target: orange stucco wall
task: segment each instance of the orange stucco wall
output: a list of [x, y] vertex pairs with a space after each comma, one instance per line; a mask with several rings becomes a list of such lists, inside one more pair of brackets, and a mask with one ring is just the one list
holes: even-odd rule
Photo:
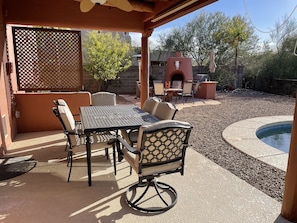
[[79, 106], [89, 106], [91, 103], [91, 94], [88, 92], [72, 92], [58, 93], [52, 92], [50, 93], [21, 93], [15, 94], [16, 102], [16, 110], [19, 115], [17, 119], [17, 129], [18, 133], [57, 130], [61, 129], [61, 126], [58, 120], [55, 116], [52, 111], [53, 104], [53, 100], [61, 98], [65, 100], [69, 106], [73, 114], [79, 114]]

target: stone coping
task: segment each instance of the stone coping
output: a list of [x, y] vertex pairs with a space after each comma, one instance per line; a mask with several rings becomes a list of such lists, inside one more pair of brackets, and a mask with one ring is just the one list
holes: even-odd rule
[[281, 124], [291, 123], [293, 120], [293, 116], [268, 116], [266, 117], [258, 117], [244, 120], [234, 123], [229, 126], [223, 131], [222, 135], [225, 141], [234, 147], [249, 155], [250, 155], [268, 164], [278, 168], [285, 171], [287, 170], [288, 154], [282, 151], [268, 145], [260, 140], [256, 135], [256, 131], [264, 127], [276, 125]]

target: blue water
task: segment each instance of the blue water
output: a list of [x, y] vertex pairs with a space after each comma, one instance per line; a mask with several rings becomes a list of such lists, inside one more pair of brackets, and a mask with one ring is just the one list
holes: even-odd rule
[[292, 124], [280, 124], [282, 125], [277, 125], [261, 129], [256, 133], [257, 136], [260, 140], [269, 145], [284, 152], [289, 153], [290, 145], [291, 134], [292, 128]]

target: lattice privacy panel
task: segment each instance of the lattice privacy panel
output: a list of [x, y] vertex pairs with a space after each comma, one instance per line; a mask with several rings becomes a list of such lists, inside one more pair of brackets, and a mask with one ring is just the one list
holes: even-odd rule
[[65, 91], [82, 90], [82, 80], [83, 76], [82, 69], [81, 44], [81, 36], [79, 31], [60, 30], [22, 27], [13, 27], [13, 37], [15, 53], [16, 69], [19, 90], [32, 91], [44, 90], [61, 91]]

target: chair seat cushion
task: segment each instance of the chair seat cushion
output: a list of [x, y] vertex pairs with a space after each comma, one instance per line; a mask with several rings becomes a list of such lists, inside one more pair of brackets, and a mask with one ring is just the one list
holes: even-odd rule
[[140, 176], [157, 175], [160, 173], [163, 173], [167, 171], [171, 171], [175, 169], [178, 169], [182, 167], [181, 162], [182, 161], [175, 161], [177, 162], [173, 162], [166, 164], [155, 166], [144, 168], [142, 168], [142, 173], [139, 173]]
[[130, 152], [125, 148], [123, 148], [122, 150], [125, 159], [129, 164], [140, 176], [157, 175], [160, 173], [164, 173], [164, 172], [173, 170], [174, 169], [178, 169], [182, 167], [182, 164], [180, 160], [166, 164], [155, 166], [142, 168], [142, 173], [139, 173], [139, 155], [134, 154]]

